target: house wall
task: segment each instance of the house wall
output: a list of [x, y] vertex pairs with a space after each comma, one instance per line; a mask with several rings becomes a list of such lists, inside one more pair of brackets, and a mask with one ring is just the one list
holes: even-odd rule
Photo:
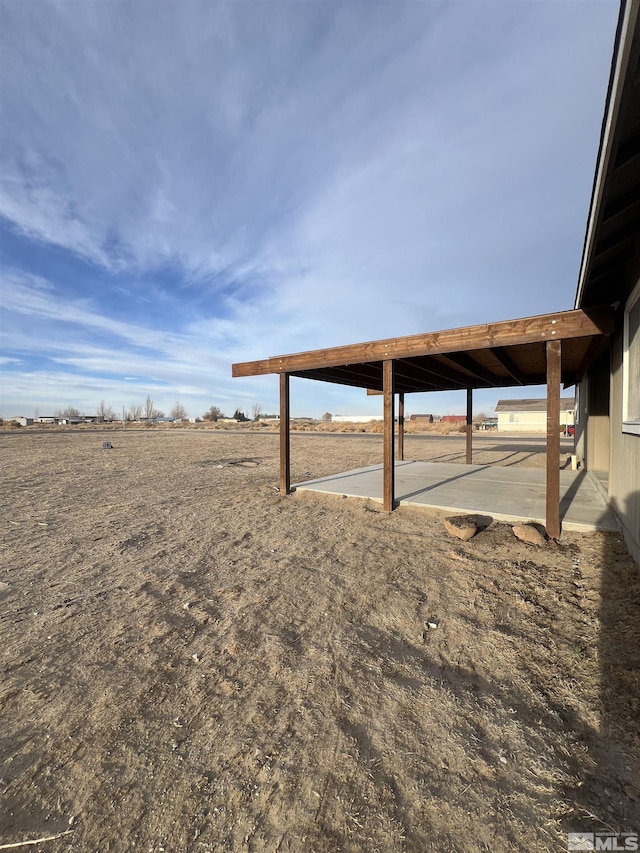
[[[498, 412], [498, 430], [508, 432], [546, 432], [546, 411], [539, 412], [529, 411], [527, 412]], [[574, 413], [565, 411], [560, 413], [559, 427], [566, 424], [570, 425], [574, 423]]]
[[[577, 452], [585, 460], [587, 469], [608, 471], [608, 497], [610, 505], [619, 520], [626, 544], [635, 560], [640, 564], [640, 435], [622, 432], [623, 398], [623, 317], [621, 309], [618, 314], [617, 327], [607, 352], [591, 365], [580, 387], [580, 415], [577, 433]], [[621, 276], [616, 291], [622, 308], [640, 276], [640, 241], [637, 242], [635, 256]]]
[[609, 500], [622, 525], [622, 529], [627, 546], [637, 562], [640, 563], [640, 436], [622, 432], [622, 402], [623, 380], [622, 361], [623, 339], [621, 329], [612, 341], [611, 360], [610, 465], [609, 488]]
[[586, 450], [586, 466], [589, 470], [608, 473], [610, 469], [610, 402], [611, 390], [610, 385], [611, 355], [608, 350], [593, 366], [586, 389], [587, 420], [589, 425], [589, 432]]

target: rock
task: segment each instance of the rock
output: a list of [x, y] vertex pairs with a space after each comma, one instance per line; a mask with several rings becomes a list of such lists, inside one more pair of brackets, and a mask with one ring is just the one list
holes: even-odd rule
[[448, 533], [464, 541], [471, 539], [478, 532], [478, 525], [472, 517], [459, 516], [457, 517], [444, 518], [444, 526]]
[[426, 622], [425, 621], [425, 626], [430, 630], [434, 630], [438, 628], [439, 622], [435, 619], [431, 619]]
[[514, 534], [520, 540], [532, 545], [541, 546], [546, 543], [546, 537], [538, 525], [529, 523], [525, 524], [515, 525], [511, 528]]
[[0, 593], [5, 592], [9, 589], [9, 584], [5, 582], [0, 582]]

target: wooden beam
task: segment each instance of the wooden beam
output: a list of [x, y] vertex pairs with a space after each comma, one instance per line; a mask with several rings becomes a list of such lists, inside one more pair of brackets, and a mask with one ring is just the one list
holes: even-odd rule
[[280, 373], [280, 431], [280, 494], [284, 496], [290, 494], [290, 418], [289, 377], [288, 373]]
[[560, 414], [561, 341], [547, 341], [546, 349], [547, 365], [547, 435], [546, 458], [546, 528], [549, 538], [557, 540], [560, 536], [559, 496], [560, 480], [559, 456], [560, 452], [560, 430], [559, 426]]
[[612, 233], [608, 238], [599, 240], [595, 245], [594, 259], [600, 258], [609, 252], [616, 249], [627, 241], [635, 240], [640, 229], [640, 216], [636, 216], [625, 225]]
[[505, 348], [503, 347], [495, 347], [490, 350], [501, 365], [514, 380], [520, 385], [525, 385], [527, 382], [527, 378], [515, 364]]
[[394, 442], [394, 399], [393, 376], [394, 365], [392, 359], [384, 360], [383, 369], [384, 401], [383, 406], [384, 415], [383, 452], [383, 511], [392, 512], [394, 505], [394, 481], [395, 477]]
[[[441, 356], [444, 360], [460, 367], [467, 371], [467, 373], [489, 386], [493, 386], [498, 377], [486, 368], [481, 365], [466, 353], [460, 352], [450, 353]], [[469, 381], [468, 378], [465, 387], [467, 387]]]
[[404, 393], [400, 392], [398, 396], [398, 431], [397, 454], [397, 459], [400, 461], [404, 461], [404, 424], [405, 408]]
[[619, 147], [614, 164], [614, 170], [616, 171], [625, 167], [635, 159], [635, 158], [640, 156], [640, 135], [635, 135], [622, 145]]
[[634, 257], [633, 251], [630, 247], [617, 253], [612, 259], [593, 264], [589, 278], [589, 283], [594, 283], [602, 278], [618, 272], [618, 270]]
[[469, 384], [469, 376], [461, 371], [452, 368], [433, 358], [426, 358], [419, 361], [418, 363], [415, 359], [411, 361], [401, 360], [400, 363], [421, 375], [428, 377], [436, 377], [436, 381], [431, 384], [436, 385], [440, 383], [437, 381], [443, 379], [448, 380], [444, 385], [447, 389], [451, 389], [451, 383], [455, 383], [461, 388], [466, 388]]
[[603, 212], [602, 221], [601, 225], [607, 223], [621, 214], [626, 212], [632, 207], [640, 204], [640, 194], [636, 185], [631, 190], [619, 196], [615, 199], [607, 204]]
[[[349, 367], [329, 367], [303, 371], [294, 371], [290, 375], [305, 379], [321, 381], [366, 389], [369, 395], [382, 395], [382, 364], [376, 363], [366, 364], [356, 365], [362, 370], [353, 370]], [[451, 386], [440, 380], [436, 380], [437, 384], [430, 384], [415, 377], [408, 371], [397, 371], [397, 365], [394, 369], [394, 384], [396, 393], [401, 392], [405, 393], [450, 390]], [[380, 364], [380, 371], [367, 370], [379, 364]]]
[[577, 370], [577, 378], [581, 381], [589, 367], [602, 353], [609, 344], [609, 337], [593, 337], [589, 343], [587, 349]]
[[452, 386], [451, 383], [426, 371], [415, 370], [410, 366], [410, 362], [398, 360], [394, 364], [394, 378], [397, 386], [403, 383], [412, 385], [417, 390], [422, 388], [430, 390], [450, 390]]
[[473, 390], [469, 388], [467, 389], [466, 412], [466, 464], [472, 464], [472, 447], [473, 415]]
[[322, 368], [436, 354], [449, 354], [501, 346], [507, 346], [607, 333], [611, 333], [614, 328], [613, 312], [609, 307], [597, 309], [579, 309], [533, 317], [424, 334], [323, 349], [236, 364], [231, 367], [234, 377], [286, 372], [291, 373]]
[[364, 363], [355, 365], [343, 366], [321, 367], [306, 371], [293, 371], [291, 375], [297, 375], [301, 378], [314, 378], [322, 381], [337, 382], [356, 385], [361, 387], [367, 384], [382, 386], [382, 363]]

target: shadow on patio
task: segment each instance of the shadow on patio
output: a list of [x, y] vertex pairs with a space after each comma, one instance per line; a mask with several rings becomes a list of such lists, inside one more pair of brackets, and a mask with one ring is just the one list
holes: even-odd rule
[[[395, 493], [397, 506], [410, 505], [459, 513], [486, 513], [501, 521], [533, 521], [545, 524], [545, 502], [546, 490], [544, 470], [498, 466], [401, 461], [395, 463]], [[565, 530], [585, 531], [600, 530], [616, 531], [618, 527], [591, 475], [587, 472], [562, 470], [560, 474], [560, 517]], [[376, 465], [297, 484], [292, 488], [382, 501], [383, 491], [383, 465]]]

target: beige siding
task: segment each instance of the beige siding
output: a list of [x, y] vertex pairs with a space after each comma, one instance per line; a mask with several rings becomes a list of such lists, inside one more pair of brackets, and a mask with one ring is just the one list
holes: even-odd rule
[[[498, 412], [498, 430], [508, 432], [546, 432], [546, 411], [536, 412], [528, 411], [530, 412]], [[565, 412], [560, 412], [560, 420], [559, 425], [573, 424], [574, 420], [573, 412]]]
[[621, 521], [626, 542], [636, 561], [640, 562], [640, 435], [622, 433], [622, 332], [614, 338], [612, 349], [611, 398], [610, 427], [611, 431], [611, 463], [609, 485], [609, 495], [611, 504]]
[[587, 385], [587, 398], [589, 433], [586, 451], [587, 468], [594, 471], [609, 472], [610, 468], [610, 353], [608, 350], [592, 367]]

